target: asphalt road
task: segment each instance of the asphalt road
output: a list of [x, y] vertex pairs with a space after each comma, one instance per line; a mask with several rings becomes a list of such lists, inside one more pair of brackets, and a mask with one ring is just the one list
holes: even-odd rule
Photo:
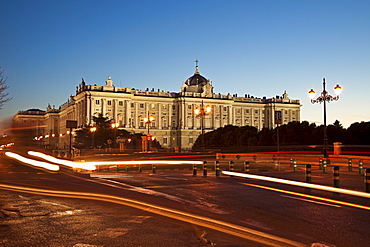
[[[327, 246], [368, 246], [370, 241], [370, 199], [364, 198], [256, 180], [225, 176], [216, 177], [209, 171], [207, 179], [203, 177], [200, 170], [195, 178], [190, 171], [159, 170], [153, 175], [149, 169], [140, 173], [136, 170], [122, 171], [118, 173], [94, 173], [94, 177], [87, 179], [59, 172], [49, 173], [24, 166], [12, 160], [2, 158], [0, 165], [0, 184], [13, 185], [58, 191], [64, 191], [118, 196], [212, 219], [286, 239], [308, 246], [314, 243], [321, 243]], [[240, 237], [194, 223], [185, 222], [181, 219], [176, 220], [149, 210], [142, 210], [114, 203], [97, 200], [69, 198], [33, 194], [0, 189], [1, 193], [0, 238], [0, 246], [215, 246], [267, 246]], [[363, 187], [363, 177], [355, 172], [341, 172], [341, 186], [360, 191]], [[301, 168], [297, 172], [288, 169], [278, 172], [255, 172], [261, 175], [295, 180], [304, 182], [304, 172]], [[325, 174], [317, 170], [313, 170], [312, 183], [331, 185], [333, 172]], [[336, 200], [331, 202], [318, 199], [308, 198], [301, 195], [316, 196]], [[273, 191], [267, 188], [279, 189], [303, 194], [297, 195], [281, 191]], [[363, 205], [369, 208], [360, 208], [353, 205]], [[353, 203], [346, 206], [341, 202]]]

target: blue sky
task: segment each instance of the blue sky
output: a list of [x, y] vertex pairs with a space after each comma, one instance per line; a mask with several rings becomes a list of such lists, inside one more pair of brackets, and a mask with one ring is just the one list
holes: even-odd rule
[[326, 78], [328, 93], [334, 94], [333, 88], [339, 83], [343, 88], [343, 93], [339, 101], [330, 103], [328, 107], [327, 121], [330, 125], [337, 119], [346, 127], [355, 122], [370, 121], [370, 113], [368, 95], [370, 87], [370, 1], [312, 0], [250, 0], [176, 1], [138, 0], [134, 1], [96, 0], [46, 0], [0, 0], [1, 16], [0, 65], [8, 78], [9, 92], [13, 99], [0, 110], [0, 119], [12, 116], [19, 110], [34, 108], [45, 109], [49, 103], [57, 107], [66, 102], [70, 95], [74, 95], [76, 87], [83, 77], [87, 84], [103, 85], [109, 75], [116, 86], [143, 89], [152, 88], [176, 92], [180, 91], [181, 84], [194, 73], [195, 59], [199, 60], [200, 74], [212, 80], [215, 93], [273, 97], [281, 94], [286, 90], [291, 99], [301, 99], [301, 120], [323, 124], [322, 105], [310, 103], [307, 92], [313, 87], [317, 92], [322, 92], [322, 78]]

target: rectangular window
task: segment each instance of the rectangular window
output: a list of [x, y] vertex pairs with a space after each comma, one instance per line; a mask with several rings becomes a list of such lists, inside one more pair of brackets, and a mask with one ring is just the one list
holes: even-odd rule
[[246, 113], [249, 113], [249, 109], [246, 109]]
[[140, 108], [144, 108], [144, 104], [140, 104]]
[[255, 110], [255, 114], [258, 114], [260, 112], [257, 110]]
[[155, 104], [151, 104], [151, 109], [155, 109]]
[[134, 103], [131, 103], [131, 108], [134, 108]]
[[189, 137], [189, 144], [193, 144], [193, 137]]
[[95, 102], [97, 106], [98, 105], [100, 104], [100, 100], [96, 100]]
[[119, 101], [119, 106], [123, 106], [123, 101]]
[[110, 100], [108, 100], [107, 103], [109, 106], [112, 105], [112, 101]]
[[168, 142], [167, 138], [165, 138], [167, 137], [163, 138], [163, 144], [167, 144]]

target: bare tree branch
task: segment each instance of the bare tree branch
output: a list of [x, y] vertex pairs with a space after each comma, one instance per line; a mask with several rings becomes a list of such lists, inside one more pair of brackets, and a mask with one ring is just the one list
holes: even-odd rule
[[9, 97], [9, 94], [5, 92], [4, 91], [10, 87], [6, 84], [7, 80], [7, 77], [4, 77], [3, 74], [4, 70], [1, 69], [1, 66], [0, 69], [0, 109], [2, 109], [2, 106], [13, 98]]

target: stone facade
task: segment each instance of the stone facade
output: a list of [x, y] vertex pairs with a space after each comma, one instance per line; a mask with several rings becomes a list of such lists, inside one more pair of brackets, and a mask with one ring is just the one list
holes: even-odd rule
[[[103, 86], [87, 85], [84, 80], [76, 87], [76, 96], [71, 96], [69, 100], [57, 109], [48, 106], [45, 115], [45, 126], [44, 133], [58, 137], [57, 145], [60, 149], [68, 146], [68, 138], [65, 134], [68, 130], [66, 126], [66, 120], [76, 120], [78, 127], [94, 126], [93, 117], [100, 114], [119, 123], [119, 127], [131, 132], [147, 134], [148, 126], [143, 119], [149, 115], [154, 116], [154, 121], [150, 123], [149, 130], [151, 135], [154, 135], [161, 145], [166, 148], [178, 147], [182, 149], [190, 149], [202, 131], [208, 132], [227, 125], [243, 126], [247, 125], [259, 128], [275, 128], [274, 117], [274, 111], [282, 111], [282, 124], [294, 121], [300, 121], [300, 100], [291, 100], [286, 92], [281, 96], [277, 96], [273, 98], [258, 98], [248, 95], [242, 97], [235, 95], [224, 95], [214, 93], [211, 81], [203, 77], [196, 66], [195, 74], [182, 83], [181, 92], [171, 92], [160, 90], [148, 89], [144, 91], [131, 88], [116, 87], [110, 76]], [[211, 112], [203, 116], [204, 124], [201, 117], [194, 115], [194, 109], [202, 107], [211, 107]]]

